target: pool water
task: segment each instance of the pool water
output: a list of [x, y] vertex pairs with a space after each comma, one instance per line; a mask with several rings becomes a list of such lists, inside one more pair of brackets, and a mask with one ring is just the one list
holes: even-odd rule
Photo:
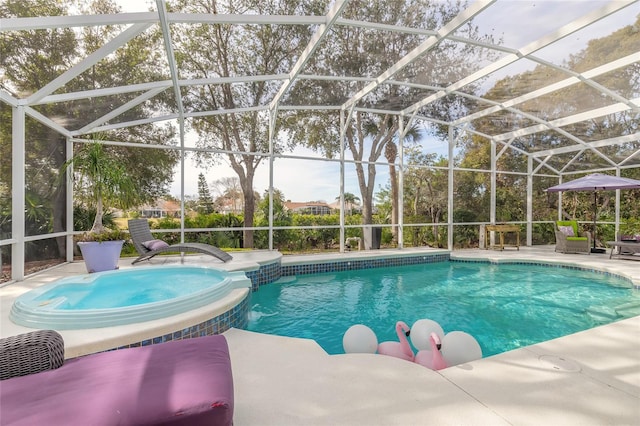
[[[69, 283], [62, 283], [50, 289], [33, 300], [44, 304], [49, 300], [60, 298], [64, 300], [55, 307], [61, 310], [101, 309], [118, 308], [164, 301], [197, 293], [206, 290], [215, 284], [223, 281], [225, 277], [220, 271], [203, 268], [172, 267], [170, 268], [143, 268], [126, 271], [126, 278], [123, 278], [123, 271], [110, 271], [110, 273], [84, 275], [80, 277], [73, 277]], [[78, 280], [85, 280], [85, 285]]]
[[33, 289], [17, 297], [12, 306], [8, 317], [16, 324], [32, 328], [68, 330], [117, 326], [159, 319], [164, 319], [205, 307], [222, 310], [227, 298], [233, 291], [238, 302], [240, 297], [246, 298], [250, 291], [251, 282], [242, 271], [230, 272], [204, 267], [170, 265], [133, 268], [66, 277]]
[[484, 357], [570, 334], [640, 314], [640, 294], [627, 280], [593, 272], [549, 266], [512, 264], [494, 265], [487, 263], [442, 262], [428, 264], [286, 277], [275, 283], [263, 286], [252, 295], [248, 329], [264, 333], [314, 339], [330, 354], [343, 354], [342, 338], [346, 330], [354, 324], [365, 324], [375, 332], [379, 342], [397, 339], [394, 326], [399, 319], [411, 325], [418, 319], [427, 318], [437, 321], [447, 333], [456, 329], [469, 333], [480, 343]]

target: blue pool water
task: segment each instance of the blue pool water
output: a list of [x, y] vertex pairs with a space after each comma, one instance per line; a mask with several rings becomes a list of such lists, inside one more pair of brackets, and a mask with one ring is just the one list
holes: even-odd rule
[[32, 300], [45, 305], [48, 301], [57, 300], [56, 309], [65, 310], [102, 309], [119, 308], [165, 301], [202, 292], [223, 281], [226, 277], [225, 273], [219, 270], [196, 267], [181, 267], [159, 268], [155, 267], [110, 272], [110, 273], [82, 275], [59, 281], [57, 285], [52, 286]]
[[367, 325], [376, 333], [379, 342], [397, 339], [394, 329], [396, 321], [401, 320], [411, 325], [418, 319], [429, 318], [439, 322], [445, 332], [460, 330], [474, 335], [482, 348], [484, 357], [559, 337], [640, 314], [640, 291], [632, 289], [631, 282], [619, 278], [592, 272], [550, 266], [451, 262], [428, 264], [286, 277], [276, 283], [265, 285], [252, 295], [248, 329], [257, 332], [314, 339], [330, 354], [344, 353], [341, 339], [349, 326], [360, 323]]
[[14, 323], [33, 328], [71, 329], [94, 328], [122, 325], [162, 318], [190, 311], [213, 303], [225, 297], [234, 289], [251, 288], [251, 282], [243, 272], [230, 272], [202, 267], [180, 266], [154, 266], [110, 271], [74, 276], [61, 279], [34, 289], [18, 297], [12, 306], [9, 316]]

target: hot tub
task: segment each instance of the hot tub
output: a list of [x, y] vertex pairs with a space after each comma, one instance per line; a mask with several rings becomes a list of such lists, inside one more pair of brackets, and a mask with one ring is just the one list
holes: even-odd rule
[[172, 316], [202, 307], [222, 299], [235, 289], [251, 288], [251, 282], [243, 272], [230, 272], [206, 267], [184, 266], [156, 266], [150, 267], [101, 272], [64, 278], [30, 291], [18, 297], [13, 304], [9, 317], [14, 323], [31, 328], [66, 330], [108, 327], [142, 322]]

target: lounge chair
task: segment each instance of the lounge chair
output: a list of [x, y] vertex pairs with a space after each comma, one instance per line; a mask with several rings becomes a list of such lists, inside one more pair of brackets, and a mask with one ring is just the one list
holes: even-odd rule
[[232, 260], [232, 256], [218, 248], [208, 244], [200, 243], [183, 243], [170, 245], [163, 241], [155, 238], [151, 233], [147, 219], [132, 219], [128, 221], [129, 231], [133, 244], [140, 256], [131, 263], [134, 264], [144, 260], [148, 260], [160, 253], [169, 252], [178, 252], [183, 253], [194, 252], [201, 253], [213, 256], [224, 262]]
[[591, 250], [591, 239], [590, 234], [587, 233], [583, 234], [579, 233], [577, 221], [573, 220], [567, 221], [557, 221], [555, 225], [556, 247], [555, 251], [565, 253], [585, 253], [590, 254]]
[[0, 387], [0, 410], [2, 414], [1, 425], [142, 425], [187, 426], [204, 425], [229, 426], [233, 424], [234, 401], [233, 378], [228, 345], [224, 335], [212, 335], [97, 353], [71, 359], [64, 360], [64, 341], [61, 335], [51, 330], [40, 330], [26, 334], [0, 339], [0, 358], [3, 375]]
[[617, 258], [635, 260], [640, 260], [640, 234], [634, 235], [624, 235], [616, 232], [616, 241], [609, 241], [608, 243], [611, 247], [610, 258]]

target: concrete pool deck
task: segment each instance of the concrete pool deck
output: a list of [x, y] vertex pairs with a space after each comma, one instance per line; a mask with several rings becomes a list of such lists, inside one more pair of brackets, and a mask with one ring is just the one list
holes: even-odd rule
[[[314, 341], [266, 335], [234, 329], [225, 332], [230, 348], [235, 390], [234, 425], [415, 425], [429, 424], [526, 425], [640, 424], [640, 316], [436, 372], [395, 358], [364, 354], [328, 355]], [[491, 259], [499, 262], [521, 260], [569, 264], [591, 269], [598, 269], [628, 277], [636, 286], [640, 286], [640, 262], [610, 259], [608, 255], [566, 255], [553, 252], [553, 245], [501, 251], [471, 250], [454, 251], [451, 255], [454, 259]], [[24, 332], [24, 328], [13, 325], [8, 319], [8, 309], [17, 295], [33, 287], [68, 274], [84, 273], [83, 263], [72, 263], [34, 275], [26, 280], [0, 288], [0, 337]], [[333, 258], [398, 255], [398, 250], [381, 250], [374, 253], [353, 252], [342, 255], [318, 255], [283, 257], [282, 263], [319, 261]], [[269, 252], [234, 253], [234, 261], [224, 265], [224, 269], [241, 269], [275, 254]], [[410, 249], [401, 253], [434, 253], [428, 249]], [[188, 259], [213, 265], [206, 257]], [[131, 259], [122, 259], [121, 267], [130, 266]], [[161, 258], [155, 265], [172, 261]]]

